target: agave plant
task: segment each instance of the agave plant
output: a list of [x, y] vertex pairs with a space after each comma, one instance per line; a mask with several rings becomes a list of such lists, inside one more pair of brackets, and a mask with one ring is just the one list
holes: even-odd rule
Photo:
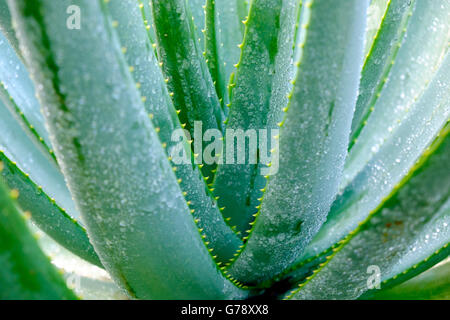
[[[362, 299], [398, 297], [432, 298], [449, 297], [448, 264], [443, 263], [450, 253], [450, 151], [449, 128], [450, 100], [450, 1], [402, 0], [214, 0], [0, 0], [0, 150], [1, 171], [0, 196], [0, 299], [76, 299], [80, 292], [69, 289], [63, 277], [46, 257], [45, 246], [30, 233], [35, 228], [90, 264], [105, 270], [127, 297], [139, 299], [244, 299], [261, 296], [282, 299]], [[259, 133], [257, 149], [250, 147], [254, 132]], [[415, 277], [441, 262], [440, 266]], [[177, 155], [189, 161], [176, 161]]]

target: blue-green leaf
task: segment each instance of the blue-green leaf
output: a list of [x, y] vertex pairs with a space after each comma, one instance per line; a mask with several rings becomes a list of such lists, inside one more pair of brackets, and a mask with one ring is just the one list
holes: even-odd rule
[[[241, 136], [246, 144], [244, 150], [246, 159], [242, 165], [237, 157], [236, 139], [230, 136], [225, 142], [230, 148], [225, 148], [224, 157], [228, 161], [223, 165], [219, 166], [214, 183], [215, 193], [219, 198], [219, 205], [225, 208], [223, 212], [225, 218], [230, 220], [230, 224], [245, 237], [245, 232], [257, 211], [256, 207], [260, 204], [261, 190], [265, 183], [264, 172], [268, 163], [251, 164], [250, 159], [263, 159], [268, 157], [269, 147], [265, 151], [258, 146], [255, 151], [251, 149], [244, 136], [250, 129], [259, 134], [261, 139], [265, 133], [268, 137], [269, 145], [273, 134], [273, 129], [279, 129], [277, 123], [282, 120], [283, 109], [287, 106], [293, 71], [292, 60], [295, 29], [295, 19], [297, 18], [298, 0], [254, 0], [251, 5], [244, 38], [241, 57], [237, 70], [230, 112], [227, 122], [227, 130], [244, 130]], [[232, 154], [234, 163], [229, 163]], [[262, 135], [260, 130], [267, 130]]]
[[14, 48], [19, 55], [20, 50], [19, 49], [19, 44], [13, 28], [11, 16], [9, 10], [7, 3], [7, 0], [0, 0], [0, 30], [6, 37], [10, 43]]
[[[19, 191], [15, 190], [10, 193], [0, 176], [0, 262], [1, 266], [0, 271], [0, 300], [42, 299], [47, 300], [76, 299], [76, 297], [66, 286], [62, 277], [52, 265], [49, 260], [42, 252], [27, 227], [24, 218], [19, 211], [17, 206], [13, 199], [17, 197]], [[0, 172], [3, 165], [0, 161]]]
[[58, 206], [56, 202], [44, 193], [43, 189], [35, 184], [28, 175], [22, 172], [17, 166], [8, 159], [4, 153], [0, 151], [0, 160], [3, 164], [4, 168], [1, 174], [9, 188], [18, 190], [20, 194], [17, 201], [21, 208], [23, 210], [30, 214], [33, 222], [56, 241], [69, 250], [87, 261], [101, 267], [102, 265], [92, 246], [89, 241], [86, 231], [79, 223], [68, 215], [65, 210]]
[[310, 9], [310, 20], [303, 25], [305, 35], [301, 44], [304, 48], [291, 99], [280, 131], [278, 172], [269, 177], [261, 207], [245, 248], [230, 269], [230, 273], [241, 281], [258, 282], [270, 279], [280, 273], [294, 261], [301, 253], [325, 220], [337, 192], [346, 157], [350, 127], [358, 90], [359, 76], [363, 60], [364, 34], [368, 1], [357, 0], [342, 2], [331, 6], [329, 1], [314, 0], [304, 5]]
[[369, 297], [379, 289], [387, 288], [406, 280], [427, 269], [448, 256], [450, 252], [450, 172], [447, 167], [450, 156], [450, 139], [447, 137], [450, 129], [448, 124], [436, 140], [388, 200], [384, 203], [355, 230], [350, 234], [319, 269], [314, 272], [292, 297], [296, 299], [358, 299], [363, 293], [365, 298]]
[[45, 128], [44, 120], [40, 110], [40, 106], [35, 96], [35, 89], [26, 69], [22, 62], [1, 33], [0, 36], [0, 98], [8, 108], [32, 139], [37, 139], [39, 144], [44, 148], [46, 152], [52, 153], [49, 136]]
[[391, 136], [382, 146], [379, 151], [338, 197], [334, 203], [326, 222], [311, 243], [299, 261], [314, 257], [329, 250], [332, 246], [340, 241], [373, 211], [390, 193], [393, 188], [403, 179], [410, 169], [444, 126], [450, 115], [450, 56], [447, 52], [444, 61], [423, 95], [411, 108], [409, 116], [401, 122]]
[[[38, 102], [35, 96], [34, 87], [24, 66], [0, 33], [0, 78], [2, 82], [0, 88], [0, 97], [5, 103], [0, 102], [0, 112], [2, 116], [2, 135], [0, 144], [8, 156], [2, 152], [0, 156], [6, 167], [2, 174], [9, 187], [20, 191], [18, 202], [24, 211], [33, 211], [32, 220], [56, 240], [70, 250], [96, 265], [102, 266], [90, 243], [86, 233], [82, 226], [71, 217], [60, 206], [67, 206], [70, 214], [74, 217], [78, 216], [63, 178], [55, 164], [53, 156], [48, 147], [50, 143]], [[36, 186], [35, 182], [41, 184]]]
[[440, 66], [448, 49], [450, 37], [450, 2], [444, 0], [438, 4], [426, 1], [393, 0], [389, 7], [386, 19], [383, 24], [377, 39], [364, 67], [361, 85], [361, 92], [358, 102], [353, 127], [352, 144], [346, 164], [342, 188], [354, 179], [372, 159], [385, 143], [391, 140], [403, 119], [411, 117], [420, 118], [415, 111], [417, 103], [427, 90], [429, 85]]
[[64, 178], [56, 164], [49, 153], [45, 152], [26, 133], [18, 122], [16, 118], [4, 104], [0, 101], [0, 148], [11, 161], [17, 164], [21, 171], [25, 172], [34, 183], [42, 188], [43, 192], [56, 201], [60, 207], [64, 208], [72, 218], [78, 219], [79, 216], [66, 185]]
[[[377, 33], [370, 51], [367, 55], [362, 74], [360, 90], [352, 126], [352, 130], [350, 148], [352, 148], [356, 142], [368, 119], [372, 113], [375, 105], [391, 71], [396, 58], [404, 39], [415, 1], [405, 0], [394, 0], [390, 1], [380, 28]], [[408, 41], [415, 41], [411, 39]]]
[[243, 298], [248, 294], [228, 281], [220, 272], [203, 242], [189, 210], [153, 125], [146, 112], [114, 31], [114, 25], [104, 1], [80, 0], [76, 2], [83, 13], [81, 30], [66, 29], [66, 9], [73, 1], [41, 0], [37, 1], [11, 0], [9, 4], [18, 25], [18, 38], [27, 49], [25, 57], [34, 81], [39, 84], [38, 96], [45, 110], [45, 115], [57, 157], [70, 189], [86, 223], [91, 240], [103, 264], [114, 279], [134, 297], [158, 299], [177, 298], [204, 299]]
[[241, 51], [239, 47], [243, 39], [244, 33], [244, 25], [242, 19], [242, 15], [244, 4], [242, 0], [208, 0], [206, 4], [206, 57], [211, 74], [215, 84], [217, 93], [224, 107], [230, 103], [228, 92], [229, 81], [232, 73], [236, 70], [235, 66], [239, 61]]

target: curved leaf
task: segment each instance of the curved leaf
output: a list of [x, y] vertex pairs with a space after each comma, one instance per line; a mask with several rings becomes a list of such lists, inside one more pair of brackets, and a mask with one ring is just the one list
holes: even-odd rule
[[[70, 250], [96, 265], [102, 266], [82, 226], [72, 218], [78, 216], [63, 178], [58, 169], [48, 148], [49, 140], [47, 132], [44, 126], [44, 121], [39, 109], [40, 107], [34, 95], [34, 88], [25, 68], [12, 49], [0, 35], [0, 78], [2, 82], [0, 89], [0, 96], [5, 102], [5, 106], [0, 101], [0, 110], [2, 127], [0, 141], [0, 145], [8, 155], [1, 152], [0, 156], [6, 167], [2, 174], [10, 188], [19, 190], [20, 194], [18, 202], [22, 209], [28, 211], [33, 211], [32, 220], [57, 241]], [[66, 204], [72, 217], [71, 218], [61, 206]], [[46, 192], [56, 198], [55, 200], [48, 196]], [[17, 106], [16, 101], [20, 103], [22, 110]], [[22, 170], [26, 170], [30, 174], [25, 174]], [[34, 183], [42, 183], [42, 187]]]
[[58, 160], [85, 221], [93, 244], [105, 267], [116, 281], [134, 297], [158, 299], [170, 298], [211, 299], [246, 297], [247, 293], [233, 285], [221, 274], [203, 243], [153, 125], [146, 112], [113, 28], [114, 24], [108, 13], [105, 1], [79, 0], [77, 4], [83, 13], [81, 30], [66, 29], [66, 8], [74, 2], [70, 0], [57, 1], [49, 0], [28, 1], [24, 0], [10, 0], [9, 5], [18, 24], [18, 38], [27, 49], [26, 60], [32, 71], [33, 80], [39, 84], [38, 96], [43, 106]]
[[403, 0], [394, 0], [390, 1], [380, 28], [373, 42], [373, 45], [366, 59], [361, 78], [360, 90], [352, 126], [350, 148], [352, 148], [358, 138], [373, 110], [377, 100], [386, 83], [386, 79], [390, 73], [400, 48], [405, 39], [405, 35], [415, 3], [415, 1]]
[[448, 53], [442, 65], [424, 94], [411, 111], [411, 115], [401, 122], [391, 138], [384, 143], [381, 149], [339, 196], [334, 203], [326, 222], [308, 247], [304, 255], [297, 261], [302, 261], [327, 251], [353, 230], [389, 195], [391, 191], [406, 175], [417, 160], [443, 127], [450, 115], [450, 56]]
[[[292, 87], [290, 83], [292, 79], [292, 60], [295, 29], [295, 19], [297, 18], [298, 0], [256, 0], [252, 2], [246, 28], [242, 49], [241, 59], [238, 65], [230, 112], [227, 121], [227, 130], [243, 130], [244, 134], [250, 130], [256, 130], [262, 139], [261, 130], [266, 130], [269, 142], [273, 135], [272, 129], [278, 129], [277, 123], [281, 121], [283, 110], [288, 102], [287, 95]], [[236, 154], [236, 138], [225, 143], [231, 146], [223, 153], [227, 155], [227, 163], [219, 166], [214, 183], [215, 195], [219, 197], [219, 205], [225, 208], [223, 212], [224, 217], [229, 220], [229, 224], [244, 236], [257, 211], [256, 207], [260, 204], [261, 190], [265, 183], [264, 173], [260, 170], [266, 168], [267, 163], [252, 164], [250, 159], [267, 158], [267, 154], [271, 147], [265, 151], [266, 155], [258, 154], [265, 152], [259, 146], [253, 151], [246, 142], [244, 148], [246, 160], [244, 164], [239, 163]], [[233, 159], [234, 163], [229, 163], [230, 154], [234, 155]]]
[[292, 96], [280, 132], [279, 169], [277, 173], [269, 177], [264, 198], [253, 229], [242, 253], [230, 269], [230, 273], [241, 281], [258, 282], [269, 279], [280, 273], [294, 261], [302, 252], [324, 221], [338, 190], [347, 150], [351, 121], [357, 95], [360, 71], [362, 66], [364, 37], [366, 18], [367, 1], [356, 0], [330, 5], [329, 1], [316, 0], [306, 4], [310, 11], [310, 19], [302, 32], [306, 32], [302, 57]]
[[[450, 129], [448, 124], [439, 137], [430, 147], [416, 166], [388, 200], [383, 204], [354, 231], [343, 242], [328, 259], [301, 287], [293, 296], [294, 299], [356, 299], [363, 294], [367, 297], [377, 291], [377, 277], [381, 288], [392, 286], [391, 282], [400, 277], [403, 281], [427, 269], [434, 264], [447, 257], [450, 252], [449, 244], [450, 240], [450, 172], [447, 167], [450, 156], [450, 139], [447, 137]], [[322, 290], [325, 284], [327, 290]]]
[[3, 162], [4, 169], [1, 173], [9, 188], [18, 190], [20, 194], [17, 201], [21, 209], [30, 213], [33, 222], [56, 241], [66, 248], [82, 258], [100, 267], [103, 267], [92, 246], [89, 241], [86, 231], [79, 223], [68, 215], [65, 210], [59, 207], [56, 202], [45, 194], [42, 189], [31, 181], [28, 175], [24, 173], [0, 151], [0, 161]]
[[[0, 262], [1, 266], [0, 271], [0, 300], [42, 299], [47, 300], [76, 299], [76, 297], [66, 286], [61, 276], [51, 264], [48, 259], [42, 252], [28, 229], [22, 216], [13, 200], [17, 195], [17, 191], [9, 192], [0, 176]], [[0, 172], [3, 165], [0, 161]]]
[[71, 217], [79, 220], [79, 216], [66, 185], [64, 178], [50, 154], [46, 152], [34, 141], [26, 134], [22, 127], [10, 111], [0, 100], [0, 148], [11, 161], [17, 164], [20, 170], [28, 174], [30, 179], [44, 191], [47, 195], [56, 201], [60, 207], [64, 208]]
[[8, 108], [32, 139], [38, 139], [44, 150], [52, 154], [50, 140], [45, 125], [43, 117], [40, 111], [40, 106], [35, 96], [35, 90], [32, 82], [25, 67], [12, 48], [0, 33], [0, 97]]
[[[157, 129], [158, 135], [166, 150], [167, 158], [171, 155], [173, 148], [177, 148], [181, 142], [171, 139], [174, 132], [182, 129], [169, 94], [165, 85], [162, 73], [145, 30], [145, 25], [142, 21], [138, 3], [134, 0], [109, 0], [108, 5], [111, 15], [115, 22], [117, 32], [127, 63], [133, 70], [132, 75], [139, 89], [145, 109], [148, 113]], [[226, 262], [231, 259], [242, 244], [240, 240], [228, 226], [223, 219], [217, 204], [208, 190], [196, 164], [173, 163], [175, 173], [180, 182], [180, 188], [199, 227], [205, 237], [205, 242], [217, 258], [217, 261]], [[185, 136], [183, 136], [184, 143], [183, 150], [188, 157], [193, 162], [190, 147]]]

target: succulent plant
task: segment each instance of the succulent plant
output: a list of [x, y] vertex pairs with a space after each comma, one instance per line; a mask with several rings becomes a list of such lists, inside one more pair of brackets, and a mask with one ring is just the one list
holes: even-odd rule
[[450, 251], [450, 141], [448, 137], [450, 106], [450, 1], [397, 0], [197, 0], [0, 0], [0, 163], [0, 299], [76, 299], [80, 293], [72, 291], [46, 256], [45, 246], [31, 234], [36, 228], [76, 256], [105, 271], [130, 299], [245, 299], [255, 297], [286, 299], [367, 299], [397, 297], [434, 298], [450, 297], [446, 259]]

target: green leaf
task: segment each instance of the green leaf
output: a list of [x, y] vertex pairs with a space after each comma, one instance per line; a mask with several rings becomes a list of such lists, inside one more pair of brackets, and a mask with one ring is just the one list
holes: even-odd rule
[[377, 279], [381, 289], [393, 286], [392, 282], [399, 283], [398, 278], [404, 281], [425, 270], [448, 256], [450, 239], [450, 172], [448, 168], [448, 160], [450, 156], [450, 140], [448, 136], [450, 125], [447, 125], [402, 183], [385, 202], [356, 229], [350, 234], [319, 269], [314, 272], [293, 296], [294, 299], [358, 299], [363, 293], [366, 297], [377, 291]]
[[127, 300], [129, 298], [112, 280], [106, 271], [81, 259], [57, 243], [44, 232], [33, 224], [29, 222], [28, 227], [34, 235], [40, 247], [44, 253], [59, 270], [62, 273], [68, 287], [82, 300]]
[[368, 18], [366, 32], [366, 44], [364, 52], [364, 55], [366, 58], [372, 48], [374, 42], [377, 38], [381, 25], [385, 19], [387, 10], [392, 2], [391, 0], [371, 0], [368, 10]]
[[229, 81], [232, 73], [236, 70], [235, 65], [239, 62], [241, 51], [239, 47], [243, 39], [244, 33], [244, 26], [241, 15], [245, 6], [244, 1], [240, 0], [207, 0], [206, 7], [206, 57], [211, 74], [215, 84], [217, 93], [224, 107], [230, 103], [228, 92]]
[[396, 287], [386, 290], [382, 290], [376, 293], [373, 299], [378, 300], [449, 300], [450, 298], [448, 287], [450, 287], [450, 266], [449, 262], [443, 262], [443, 263], [404, 283]]
[[389, 4], [381, 26], [373, 42], [373, 46], [367, 56], [363, 70], [360, 87], [360, 93], [358, 99], [352, 126], [352, 130], [350, 148], [352, 148], [356, 142], [367, 121], [370, 117], [381, 92], [386, 84], [387, 77], [389, 76], [400, 48], [405, 38], [405, 34], [412, 14], [415, 1], [405, 0], [391, 0]]
[[[28, 211], [33, 211], [32, 220], [56, 240], [70, 250], [96, 265], [102, 266], [82, 226], [70, 217], [60, 205], [69, 203], [70, 212], [74, 217], [78, 216], [62, 176], [59, 172], [54, 161], [54, 156], [50, 151], [48, 145], [50, 145], [48, 134], [44, 126], [44, 120], [40, 111], [40, 107], [35, 95], [34, 87], [24, 66], [0, 33], [0, 78], [2, 82], [0, 88], [0, 97], [5, 101], [5, 106], [0, 102], [0, 112], [3, 116], [4, 129], [0, 144], [17, 164], [12, 162], [2, 151], [0, 157], [5, 164], [6, 168], [2, 173], [9, 187], [20, 191], [18, 202], [22, 209]], [[56, 199], [55, 201], [44, 192], [50, 192]], [[39, 183], [43, 183], [43, 187], [37, 186], [32, 179]], [[30, 173], [26, 175], [19, 167]], [[21, 104], [20, 110], [17, 103]], [[28, 133], [28, 138], [24, 133]]]
[[[132, 74], [142, 97], [145, 109], [151, 118], [153, 123], [157, 129], [158, 135], [166, 150], [167, 157], [171, 156], [172, 150], [182, 143], [182, 148], [188, 159], [193, 161], [190, 147], [185, 136], [183, 136], [184, 143], [172, 139], [172, 134], [177, 130], [181, 130], [181, 126], [165, 84], [164, 79], [146, 32], [145, 25], [142, 18], [138, 3], [133, 0], [109, 0], [108, 5], [111, 15], [117, 26], [116, 29], [127, 63], [133, 70]], [[197, 165], [193, 164], [173, 163], [180, 186], [181, 191], [183, 192], [199, 228], [203, 230], [205, 241], [217, 257], [217, 261], [226, 262], [231, 259], [242, 244], [242, 242], [226, 224], [215, 200], [206, 187]]]
[[[249, 11], [250, 5], [250, 0], [236, 0], [237, 2], [237, 11], [239, 18], [240, 21], [243, 22], [248, 18]], [[245, 30], [245, 25], [241, 25], [241, 30], [243, 35]]]
[[76, 211], [71, 195], [66, 186], [64, 178], [52, 157], [27, 135], [22, 126], [17, 122], [16, 118], [4, 104], [0, 101], [0, 149], [10, 161], [16, 164], [20, 170], [29, 175], [29, 179], [42, 188], [43, 192], [56, 201], [60, 207], [65, 209], [70, 216], [75, 219], [79, 219], [78, 209]]
[[357, 95], [360, 71], [362, 66], [364, 37], [366, 18], [367, 1], [355, 0], [331, 6], [329, 1], [316, 0], [304, 4], [310, 11], [310, 20], [303, 25], [304, 41], [298, 44], [304, 48], [292, 95], [280, 131], [278, 172], [269, 177], [261, 207], [245, 248], [230, 269], [230, 273], [240, 281], [259, 282], [270, 279], [280, 273], [298, 257], [324, 222], [337, 192], [345, 161], [352, 117]]
[[9, 9], [7, 4], [7, 0], [0, 0], [0, 30], [6, 37], [17, 53], [18, 55], [20, 52], [19, 47], [19, 43], [17, 39], [13, 28], [12, 21]]
[[[241, 57], [234, 82], [233, 97], [227, 124], [227, 130], [235, 130], [239, 136], [238, 130], [243, 130], [242, 136], [251, 130], [255, 130], [263, 137], [259, 130], [267, 130], [268, 141], [272, 140], [273, 130], [279, 128], [277, 124], [282, 118], [283, 110], [288, 102], [287, 96], [292, 87], [290, 83], [293, 76], [292, 58], [295, 28], [295, 19], [297, 18], [298, 0], [254, 0], [251, 5], [244, 38]], [[219, 166], [214, 183], [215, 193], [219, 198], [219, 207], [225, 207], [223, 214], [225, 218], [230, 220], [229, 224], [244, 236], [257, 209], [265, 182], [261, 169], [265, 171], [267, 163], [251, 164], [251, 158], [262, 159], [267, 158], [270, 147], [265, 150], [260, 149], [259, 145], [256, 150], [250, 150], [249, 143], [245, 143], [245, 154], [246, 160], [244, 164], [239, 163], [236, 154], [236, 139], [230, 136], [225, 142], [230, 146], [225, 148], [227, 163]], [[234, 155], [233, 159], [234, 163], [230, 163], [230, 155]]]
[[56, 241], [69, 250], [84, 259], [100, 267], [103, 267], [91, 244], [84, 228], [75, 220], [70, 217], [55, 201], [45, 194], [41, 187], [37, 186], [34, 182], [13, 163], [0, 150], [0, 160], [3, 164], [4, 168], [1, 174], [9, 188], [18, 190], [20, 194], [17, 201], [21, 208], [30, 214], [33, 222]]
[[55, 148], [57, 157], [70, 189], [86, 223], [90, 238], [105, 267], [113, 278], [134, 297], [146, 299], [206, 299], [243, 298], [248, 294], [230, 282], [221, 274], [203, 243], [153, 125], [146, 112], [113, 28], [115, 24], [109, 16], [106, 3], [102, 1], [80, 0], [76, 2], [83, 14], [81, 30], [66, 29], [66, 9], [73, 1], [41, 0], [37, 1], [13, 0], [8, 3], [18, 24], [18, 38], [27, 49], [26, 60], [35, 83], [40, 83], [38, 93]]
[[[13, 199], [17, 196], [17, 190], [10, 193], [0, 176], [0, 262], [1, 266], [0, 271], [0, 300], [7, 300], [11, 299], [18, 300], [38, 299], [45, 300], [76, 299], [76, 297], [66, 286], [61, 276], [51, 264], [47, 257], [43, 254], [35, 240], [26, 226], [25, 221]], [[0, 170], [2, 165], [0, 162]]]
[[15, 117], [32, 139], [37, 139], [39, 144], [44, 148], [44, 151], [52, 154], [50, 140], [46, 130], [44, 120], [40, 110], [40, 106], [35, 96], [35, 91], [34, 86], [24, 65], [1, 33], [0, 36], [0, 99], [2, 99], [5, 105]]
[[[222, 131], [224, 116], [207, 65], [200, 48], [195, 38], [196, 34], [190, 13], [184, 0], [152, 0], [153, 15], [157, 34], [159, 58], [161, 62], [164, 73], [168, 80], [168, 88], [173, 96], [174, 104], [179, 113], [179, 118], [197, 144], [202, 147], [203, 139], [195, 137], [194, 123], [198, 122], [201, 126], [197, 132], [202, 138], [207, 129], [217, 129]], [[202, 169], [204, 175], [210, 183], [214, 175], [215, 164], [206, 164]], [[203, 148], [196, 149], [203, 150]]]
[[326, 222], [308, 247], [304, 255], [297, 260], [303, 261], [328, 251], [354, 229], [389, 195], [391, 191], [406, 175], [417, 160], [444, 126], [450, 115], [450, 56], [448, 52], [440, 68], [422, 96], [411, 108], [409, 116], [401, 122], [391, 136], [382, 146], [379, 151], [339, 196], [334, 203]]
[[388, 14], [364, 68], [360, 92], [353, 128], [352, 143], [345, 169], [345, 177], [342, 184], [343, 188], [355, 177], [374, 156], [385, 142], [389, 141], [401, 122], [408, 117], [417, 117], [414, 107], [419, 99], [423, 96], [445, 56], [450, 38], [450, 2], [443, 2], [437, 5], [428, 1], [395, 0], [391, 3]]

